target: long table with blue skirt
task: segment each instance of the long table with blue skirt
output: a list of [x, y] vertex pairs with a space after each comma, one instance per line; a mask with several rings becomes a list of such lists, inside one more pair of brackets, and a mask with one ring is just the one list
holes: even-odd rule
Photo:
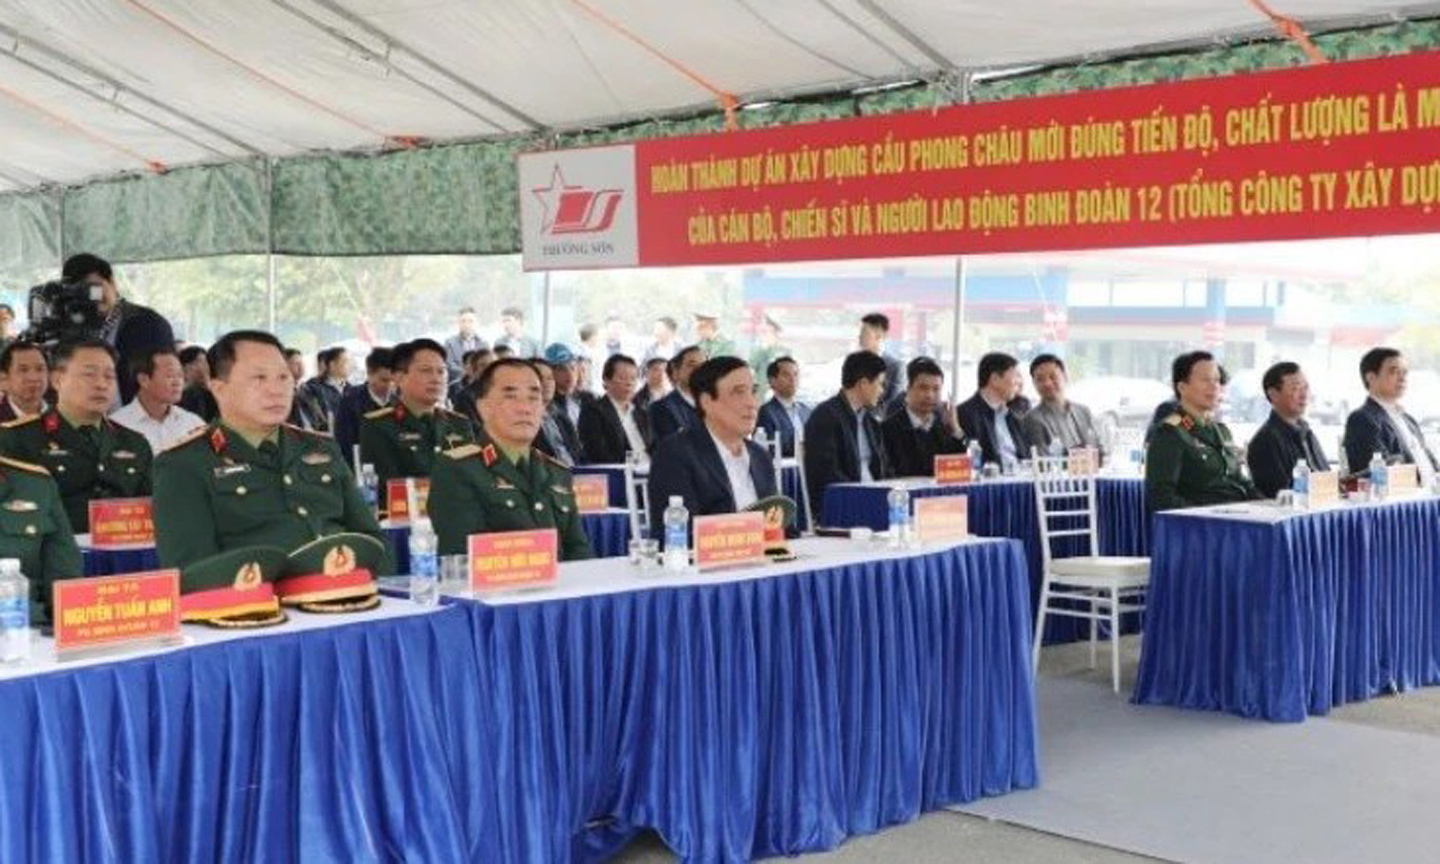
[[[829, 485], [824, 492], [826, 526], [838, 528], [868, 527], [878, 531], [888, 530], [888, 493], [897, 486], [907, 489], [912, 498], [955, 495], [966, 495], [970, 532], [975, 535], [1013, 538], [1023, 542], [1035, 599], [1039, 597], [1042, 578], [1042, 551], [1033, 480], [1029, 478], [1009, 477], [965, 484], [939, 484], [930, 478], [907, 478], [866, 483], [841, 483]], [[1150, 547], [1149, 519], [1146, 510], [1143, 478], [1099, 476], [1096, 482], [1097, 513], [1100, 548], [1098, 554], [1116, 556], [1148, 556]], [[1049, 616], [1043, 642], [1053, 644], [1088, 638], [1088, 621], [1065, 616]], [[1089, 553], [1085, 540], [1074, 537], [1057, 538], [1052, 545], [1057, 557]], [[1139, 628], [1140, 615], [1127, 615], [1122, 628], [1131, 633]]]
[[1440, 682], [1440, 501], [1427, 495], [1370, 504], [1345, 503], [1309, 512], [1288, 510], [1268, 501], [1156, 514], [1152, 575], [1140, 669], [1134, 696], [1136, 702], [1233, 713], [1245, 717], [1294, 722], [1329, 712], [1330, 707]]
[[[612, 507], [619, 508], [628, 507], [624, 486], [624, 464], [595, 464], [578, 466], [571, 470], [577, 475], [602, 475], [608, 478], [609, 502]], [[792, 457], [783, 461], [781, 467], [781, 493], [790, 498], [797, 504], [797, 528], [802, 531], [807, 530], [801, 491], [801, 477], [799, 468]], [[647, 467], [639, 473], [644, 477], [648, 471]]]
[[[623, 557], [629, 554], [630, 529], [627, 510], [612, 508], [603, 512], [581, 514], [582, 525], [597, 558]], [[381, 523], [395, 558], [397, 574], [409, 572], [409, 538], [410, 530], [408, 522], [397, 523], [386, 520]]]
[[791, 563], [699, 575], [641, 571], [616, 558], [563, 565], [555, 587], [479, 599], [454, 599], [429, 610], [387, 596], [378, 610], [343, 617], [294, 613], [283, 627], [247, 632], [185, 627], [190, 646], [106, 661], [56, 664], [44, 639], [29, 665], [1, 668], [0, 861], [600, 861], [645, 826], [688, 861], [733, 861], [826, 848], [942, 806], [1037, 785], [1036, 706], [1028, 661], [1029, 595], [1019, 543], [980, 541], [895, 554], [841, 540], [803, 540]]

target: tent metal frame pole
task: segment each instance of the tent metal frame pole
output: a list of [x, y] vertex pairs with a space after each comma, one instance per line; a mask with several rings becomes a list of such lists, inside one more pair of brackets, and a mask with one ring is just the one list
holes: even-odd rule
[[551, 328], [552, 286], [551, 271], [547, 270], [543, 272], [542, 293], [542, 351], [544, 346], [551, 343]]
[[966, 255], [957, 255], [955, 259], [955, 311], [953, 317], [952, 338], [953, 352], [950, 373], [950, 400], [952, 405], [959, 405], [961, 385], [959, 375], [962, 353], [962, 339], [965, 323], [965, 309], [967, 266]]
[[275, 253], [274, 220], [274, 180], [273, 159], [267, 158], [264, 162], [264, 183], [266, 199], [266, 285], [267, 328], [273, 335], [277, 328], [277, 262]]

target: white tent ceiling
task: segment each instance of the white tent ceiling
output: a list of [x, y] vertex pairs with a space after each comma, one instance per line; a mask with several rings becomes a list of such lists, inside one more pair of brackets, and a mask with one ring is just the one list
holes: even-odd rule
[[[714, 101], [705, 87], [640, 45], [642, 41], [714, 87], [746, 101], [934, 75], [947, 70], [993, 68], [1098, 55], [1146, 46], [1271, 32], [1271, 25], [1248, 0], [832, 0], [0, 0], [0, 191], [145, 169], [148, 161], [173, 166], [265, 154], [288, 155], [311, 150], [381, 147], [394, 135], [440, 140], [581, 127], [693, 109]], [[1432, 6], [1358, 0], [1270, 0], [1273, 9], [1313, 27], [1389, 15], [1434, 14]]]

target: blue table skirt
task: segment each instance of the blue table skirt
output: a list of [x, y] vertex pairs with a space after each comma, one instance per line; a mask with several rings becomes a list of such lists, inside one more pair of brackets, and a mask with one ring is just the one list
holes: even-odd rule
[[[572, 472], [577, 475], [590, 474], [599, 474], [608, 477], [610, 502], [610, 507], [626, 508], [627, 504], [624, 486], [624, 473], [623, 466], [607, 465], [576, 466]], [[803, 531], [807, 528], [802, 501], [799, 468], [782, 468], [781, 477], [783, 489], [782, 493], [800, 505], [797, 514], [798, 529]]]
[[1345, 703], [1440, 682], [1440, 500], [1419, 501], [1308, 514], [1273, 525], [1159, 514], [1155, 521], [1156, 538], [1144, 644], [1135, 700], [1282, 721], [1299, 721]]
[[[600, 859], [643, 827], [651, 827], [687, 861], [733, 861], [831, 848], [850, 835], [868, 833], [945, 805], [1037, 785], [1036, 711], [1029, 663], [1030, 599], [1020, 544], [983, 543], [897, 561], [883, 560], [783, 577], [500, 607], [464, 602], [475, 624], [484, 695], [476, 721], [482, 741], [493, 741], [508, 810], [495, 861]], [[609, 818], [609, 828], [582, 832], [587, 822]]]
[[[933, 486], [912, 490], [912, 498], [963, 494], [968, 496], [969, 531], [977, 536], [1016, 538], [1024, 544], [1033, 595], [1038, 601], [1042, 578], [1042, 554], [1033, 483], [1004, 481], [973, 484]], [[1099, 525], [1100, 555], [1148, 556], [1150, 545], [1143, 479], [1098, 478], [1096, 490]], [[825, 489], [826, 522], [835, 527], [869, 527], [878, 531], [888, 529], [887, 487], [836, 485]], [[1050, 644], [1088, 638], [1087, 621], [1055, 615], [1047, 620], [1044, 642]], [[1079, 538], [1060, 538], [1052, 545], [1058, 557], [1091, 553], [1086, 542]], [[1126, 616], [1123, 629], [1130, 633], [1139, 629], [1139, 614]]]
[[[582, 525], [589, 539], [596, 556], [603, 558], [628, 556], [630, 533], [628, 518], [624, 513], [605, 512], [582, 515]], [[409, 573], [409, 525], [386, 527], [385, 532], [396, 561], [396, 573], [403, 574]]]
[[1034, 786], [1038, 780], [1035, 707], [1028, 661], [1028, 591], [1018, 544], [1001, 543], [781, 577], [509, 606], [461, 602], [428, 615], [248, 638], [139, 659], [0, 682], [0, 861], [468, 861], [541, 862], [602, 859], [642, 826], [651, 826], [688, 861], [720, 861], [821, 849], [944, 805]]
[[478, 674], [471, 621], [462, 609], [448, 609], [434, 614], [200, 646], [158, 656], [0, 682], [0, 738], [0, 860], [9, 862], [372, 861], [495, 861], [491, 839], [500, 832], [491, 743], [479, 736], [471, 718], [482, 712], [482, 693], [473, 684]]

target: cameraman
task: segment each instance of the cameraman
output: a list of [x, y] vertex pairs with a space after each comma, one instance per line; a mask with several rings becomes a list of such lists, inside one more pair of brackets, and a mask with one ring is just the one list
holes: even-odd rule
[[62, 279], [67, 283], [81, 283], [101, 289], [102, 295], [98, 305], [103, 321], [97, 336], [115, 349], [119, 359], [117, 373], [122, 403], [127, 403], [135, 397], [137, 385], [127, 358], [146, 354], [151, 351], [174, 348], [173, 330], [168, 320], [150, 308], [132, 303], [121, 297], [114, 283], [113, 270], [109, 262], [93, 254], [79, 253], [65, 260], [62, 270]]

